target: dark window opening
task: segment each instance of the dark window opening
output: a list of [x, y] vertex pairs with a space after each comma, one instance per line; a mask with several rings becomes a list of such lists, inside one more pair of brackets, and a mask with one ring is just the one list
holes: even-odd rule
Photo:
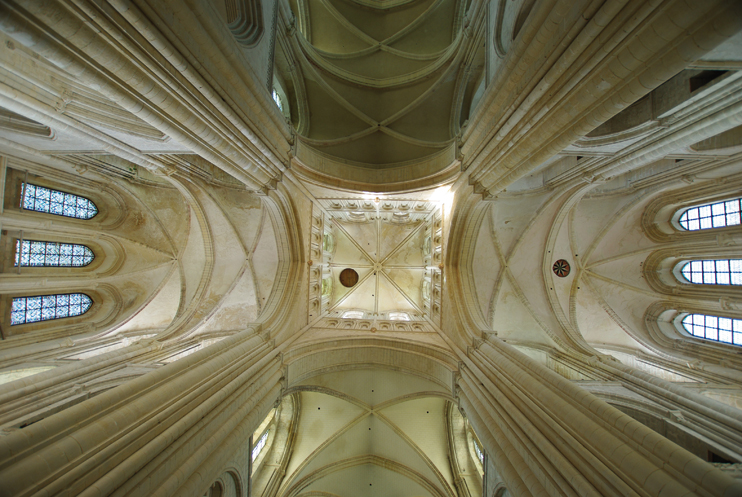
[[726, 71], [706, 70], [693, 77], [689, 78], [690, 91], [693, 92], [705, 86], [720, 76], [726, 73]]

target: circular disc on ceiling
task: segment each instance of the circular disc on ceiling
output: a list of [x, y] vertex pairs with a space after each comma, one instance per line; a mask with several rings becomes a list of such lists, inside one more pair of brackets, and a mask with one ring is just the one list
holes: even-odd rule
[[349, 288], [354, 286], [358, 281], [359, 277], [357, 272], [354, 269], [346, 268], [341, 272], [339, 277], [340, 283], [344, 286]]

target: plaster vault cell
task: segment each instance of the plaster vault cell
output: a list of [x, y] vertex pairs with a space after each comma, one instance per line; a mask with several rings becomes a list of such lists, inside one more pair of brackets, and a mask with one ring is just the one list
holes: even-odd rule
[[[396, 224], [383, 219], [375, 218], [368, 222], [360, 223], [332, 220], [336, 243], [335, 255], [329, 265], [333, 280], [333, 290], [329, 311], [361, 310], [368, 314], [379, 315], [395, 312], [405, 312], [413, 319], [423, 316], [422, 283], [425, 271], [423, 245], [425, 237], [425, 222]], [[340, 274], [347, 268], [355, 270], [360, 278], [350, 289], [340, 283]]]
[[448, 457], [449, 453], [446, 432], [446, 394], [441, 386], [424, 379], [391, 371], [375, 369], [329, 372], [305, 381], [295, 387], [301, 391], [301, 409], [295, 444], [282, 486], [283, 495], [358, 495], [418, 496], [455, 495], [455, 486]]

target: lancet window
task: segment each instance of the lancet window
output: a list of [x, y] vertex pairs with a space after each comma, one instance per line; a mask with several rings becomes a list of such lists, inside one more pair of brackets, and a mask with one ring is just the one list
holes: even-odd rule
[[86, 266], [92, 262], [94, 258], [94, 254], [90, 248], [84, 245], [79, 244], [63, 243], [29, 240], [16, 240], [15, 266], [30, 267], [81, 267]]
[[689, 314], [682, 319], [682, 325], [686, 331], [695, 337], [736, 345], [742, 345], [742, 320], [711, 315], [695, 314]]
[[685, 229], [690, 231], [717, 228], [741, 224], [740, 215], [740, 198], [736, 199], [699, 206], [687, 209], [682, 214], [679, 219], [680, 225]]
[[257, 458], [261, 451], [264, 447], [268, 438], [269, 430], [266, 430], [254, 445], [251, 455], [253, 462]]
[[485, 463], [484, 462], [484, 453], [482, 448], [476, 438], [473, 438], [473, 445], [478, 458], [481, 464]]
[[691, 261], [685, 264], [681, 270], [682, 275], [690, 282], [696, 284], [731, 285], [742, 285], [742, 259], [719, 259], [717, 260], [701, 260]]
[[69, 217], [80, 219], [89, 219], [95, 216], [98, 212], [96, 205], [90, 200], [84, 197], [24, 182], [22, 186], [21, 205], [23, 209]]
[[281, 97], [275, 88], [273, 88], [272, 93], [273, 100], [282, 112], [284, 111], [284, 106]]
[[92, 305], [92, 300], [88, 295], [81, 293], [71, 293], [69, 294], [62, 294], [24, 297], [13, 298], [11, 310], [11, 325], [17, 325], [28, 323], [78, 316], [83, 314], [89, 310]]

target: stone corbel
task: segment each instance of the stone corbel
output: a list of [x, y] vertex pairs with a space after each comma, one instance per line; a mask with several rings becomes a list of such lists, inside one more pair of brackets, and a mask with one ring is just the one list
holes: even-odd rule
[[723, 310], [734, 311], [738, 311], [742, 310], [742, 302], [724, 297], [719, 299], [719, 305]]
[[473, 352], [479, 349], [479, 347], [486, 341], [482, 338], [475, 338], [472, 342], [470, 346], [467, 347], [467, 355], [469, 355]]
[[598, 184], [603, 183], [608, 180], [603, 175], [599, 174], [594, 175], [589, 173], [584, 173], [581, 177], [582, 181], [588, 184]]
[[694, 360], [686, 363], [687, 367], [692, 370], [703, 370], [705, 369], [705, 365], [703, 361], [699, 360]]
[[722, 234], [717, 234], [716, 239], [718, 246], [722, 247], [733, 246], [737, 245], [735, 238], [731, 234], [727, 233]]
[[280, 175], [278, 178], [272, 178], [263, 186], [256, 192], [259, 195], [267, 196], [271, 190], [276, 190], [278, 182], [280, 182], [282, 178]]
[[669, 416], [671, 420], [681, 424], [685, 424], [686, 420], [681, 410], [670, 410], [669, 412]]

